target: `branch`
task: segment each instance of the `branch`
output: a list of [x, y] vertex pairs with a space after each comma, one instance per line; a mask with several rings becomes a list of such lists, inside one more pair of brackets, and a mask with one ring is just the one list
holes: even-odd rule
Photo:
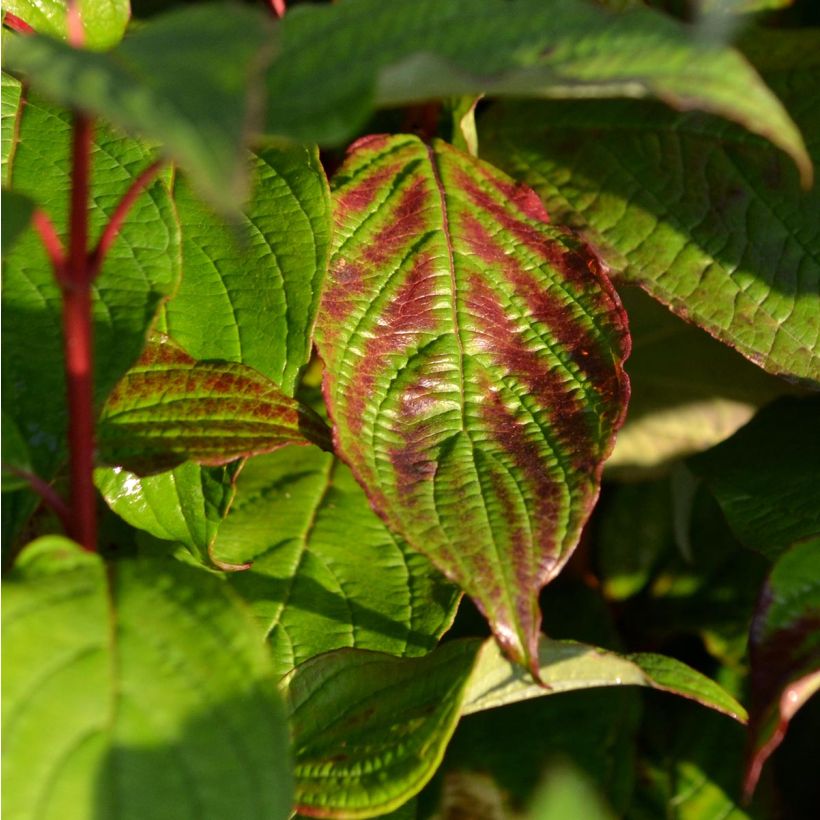
[[65, 531], [70, 533], [71, 527], [71, 517], [69, 507], [52, 486], [43, 479], [32, 472], [10, 465], [3, 464], [3, 469], [26, 481], [31, 488], [52, 511], [58, 516]]
[[163, 164], [163, 160], [157, 160], [150, 165], [135, 178], [117, 206], [113, 214], [105, 227], [96, 247], [90, 257], [88, 267], [89, 276], [91, 281], [99, 274], [108, 251], [118, 236], [121, 227], [130, 209], [140, 194], [151, 182]]
[[270, 6], [273, 12], [278, 18], [282, 18], [286, 11], [286, 0], [270, 0]]
[[38, 233], [58, 280], [62, 281], [65, 258], [65, 250], [53, 224], [48, 216], [43, 210], [38, 208], [34, 212], [32, 216], [32, 225]]

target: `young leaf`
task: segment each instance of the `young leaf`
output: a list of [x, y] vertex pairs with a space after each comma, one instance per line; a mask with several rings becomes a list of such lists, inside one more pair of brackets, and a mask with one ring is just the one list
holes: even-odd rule
[[3, 587], [3, 639], [4, 813], [17, 819], [106, 817], [120, 820], [243, 817], [287, 818], [291, 801], [287, 730], [264, 648], [246, 610], [218, 577], [175, 561], [123, 560], [107, 564], [63, 538], [47, 537], [27, 547]]
[[206, 465], [221, 465], [245, 456], [269, 452], [290, 443], [307, 444], [310, 440], [329, 450], [329, 435], [324, 422], [312, 411], [286, 395], [271, 381], [246, 365], [224, 362], [198, 362], [167, 337], [153, 337], [136, 365], [129, 370], [108, 398], [101, 417], [98, 437], [103, 461], [140, 473], [160, 471], [190, 459]]
[[359, 141], [335, 179], [335, 245], [317, 328], [317, 342], [326, 366], [324, 388], [339, 450], [390, 527], [423, 553], [476, 600], [505, 649], [519, 662], [533, 662], [539, 633], [538, 591], [564, 566], [597, 497], [600, 470], [623, 416], [629, 386], [621, 365], [630, 347], [623, 310], [591, 251], [563, 232], [546, 224], [546, 215], [534, 194], [483, 163], [438, 141], [430, 148], [416, 138], [377, 136]]
[[622, 656], [582, 644], [542, 640], [539, 653], [540, 677], [548, 686], [535, 686], [526, 674], [503, 657], [495, 641], [464, 640], [447, 643], [421, 659], [401, 659], [362, 650], [339, 650], [311, 659], [282, 681], [294, 739], [297, 810], [310, 816], [348, 818], [371, 817], [395, 807], [414, 796], [434, 774], [460, 715], [560, 692], [604, 686], [641, 685], [683, 695], [740, 720], [745, 720], [745, 710], [716, 684], [678, 661], [656, 655]]
[[[38, 236], [32, 228], [24, 233], [4, 257], [2, 373], [4, 409], [17, 423], [29, 444], [34, 469], [48, 481], [64, 455], [67, 414], [64, 399], [62, 308], [59, 288]], [[136, 361], [145, 343], [145, 334], [160, 302], [175, 286], [179, 273], [179, 230], [166, 181], [160, 176], [138, 197], [109, 252], [93, 291], [95, 398], [99, 405], [123, 373]], [[68, 116], [29, 94], [9, 168], [15, 192], [29, 196], [47, 211], [60, 235], [67, 233], [71, 126]], [[96, 132], [92, 155], [91, 199], [89, 217], [92, 240], [96, 240], [128, 186], [154, 159], [150, 147], [101, 127]]]
[[748, 798], [754, 790], [764, 763], [782, 741], [791, 718], [820, 687], [820, 538], [816, 537], [795, 545], [777, 561], [763, 590], [750, 633], [749, 651], [751, 663], [752, 704], [750, 724], [750, 751], [744, 786]]
[[141, 477], [120, 468], [100, 468], [95, 471], [95, 483], [111, 509], [132, 526], [143, 530], [160, 539], [181, 543], [196, 557], [205, 564], [210, 564], [209, 551], [219, 526], [226, 514], [235, 494], [236, 464], [212, 468], [206, 468], [192, 462], [185, 462], [172, 470], [154, 475]]
[[[591, 242], [607, 264], [676, 312], [772, 373], [812, 383], [820, 383], [820, 354], [817, 318], [820, 307], [820, 234], [815, 227], [820, 209], [820, 186], [804, 191], [792, 167], [773, 147], [724, 122], [694, 114], [677, 114], [646, 102], [568, 103], [503, 104], [490, 112], [479, 131], [482, 155], [538, 190], [555, 222], [574, 226]], [[807, 139], [815, 163], [820, 159], [820, 87], [815, 80], [820, 62], [820, 35], [816, 29], [791, 32], [766, 32], [760, 47], [769, 62], [759, 61], [765, 76], [789, 107]]]
[[[121, 40], [130, 18], [130, 0], [77, 0], [84, 38], [83, 47], [94, 50], [104, 50], [114, 45]], [[67, 0], [4, 0], [3, 10], [15, 15], [29, 25], [39, 34], [52, 36], [63, 40], [67, 40]]]
[[262, 71], [275, 46], [269, 17], [260, 10], [236, 4], [210, 4], [173, 10], [140, 28], [113, 50], [103, 54], [74, 49], [51, 38], [35, 35], [10, 37], [4, 47], [7, 69], [23, 76], [36, 89], [63, 106], [82, 109], [124, 129], [162, 141], [164, 150], [188, 171], [203, 194], [223, 212], [238, 208], [247, 194], [246, 159], [241, 147], [256, 121]]
[[287, 15], [282, 22], [282, 50], [268, 72], [268, 130], [305, 141], [341, 141], [362, 124], [373, 102], [391, 106], [438, 97], [480, 93], [572, 98], [653, 96], [679, 109], [703, 109], [724, 116], [773, 141], [793, 157], [807, 182], [811, 177], [811, 166], [801, 136], [780, 103], [737, 52], [697, 38], [667, 16], [642, 8], [614, 15], [589, 3], [560, 0], [516, 0], [515, 4], [498, 0], [403, 0], [351, 0], [330, 6], [307, 6]]
[[393, 536], [368, 506], [366, 497], [344, 464], [319, 449], [287, 447], [273, 454], [249, 460], [238, 478], [236, 502], [219, 530], [211, 554], [218, 563], [233, 565], [251, 564], [249, 569], [232, 575], [228, 582], [250, 603], [266, 632], [277, 672], [284, 675], [296, 665], [317, 654], [345, 646], [411, 656], [430, 652], [451, 622], [460, 596], [457, 590], [445, 581], [424, 557]]
[[820, 396], [802, 398], [784, 398], [768, 406], [758, 413], [751, 422], [722, 444], [689, 460], [689, 464], [695, 473], [702, 477], [720, 504], [732, 529], [742, 542], [771, 558], [776, 557], [791, 544], [803, 538], [820, 534]]
[[310, 355], [312, 334], [329, 250], [331, 220], [329, 187], [315, 148], [300, 146], [286, 149], [266, 148], [251, 158], [253, 196], [238, 220], [228, 225], [199, 202], [186, 182], [177, 178], [174, 188], [175, 203], [182, 226], [184, 276], [180, 287], [165, 309], [166, 331], [197, 359], [220, 359], [245, 363], [277, 383], [289, 396], [294, 393], [296, 377]]
[[8, 164], [13, 150], [20, 111], [20, 103], [22, 90], [20, 82], [4, 71], [2, 71], [2, 101], [0, 105], [0, 118], [2, 138], [0, 144], [2, 151], [2, 184], [5, 186], [9, 184]]

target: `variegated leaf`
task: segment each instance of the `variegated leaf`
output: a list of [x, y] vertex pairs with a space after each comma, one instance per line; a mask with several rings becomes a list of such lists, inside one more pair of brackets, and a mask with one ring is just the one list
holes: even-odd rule
[[470, 594], [490, 621], [497, 638], [511, 657], [535, 667], [540, 620], [538, 592], [568, 560], [596, 498], [600, 472], [624, 413], [629, 384], [621, 366], [630, 346], [622, 307], [592, 252], [565, 232], [550, 225], [537, 196], [488, 165], [439, 141], [430, 146], [411, 136], [373, 136], [357, 142], [335, 180], [335, 244], [316, 337], [327, 368], [324, 386], [338, 447], [384, 520]]

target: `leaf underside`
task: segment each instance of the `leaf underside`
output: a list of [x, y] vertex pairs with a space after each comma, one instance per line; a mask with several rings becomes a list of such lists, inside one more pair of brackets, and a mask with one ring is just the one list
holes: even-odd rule
[[270, 452], [289, 443], [304, 444], [312, 441], [326, 448], [330, 447], [327, 428], [317, 415], [294, 399], [287, 396], [271, 381], [246, 365], [227, 362], [197, 362], [167, 337], [153, 337], [137, 364], [129, 370], [108, 398], [100, 420], [99, 441], [103, 461], [139, 473], [156, 472], [190, 460], [213, 466], [227, 463], [241, 457]]
[[535, 195], [487, 165], [439, 141], [429, 147], [413, 136], [374, 136], [358, 142], [334, 180], [335, 244], [317, 328], [317, 342], [326, 366], [324, 387], [337, 447], [389, 526], [474, 597], [504, 647], [516, 660], [533, 662], [539, 629], [538, 591], [557, 573], [570, 554], [596, 498], [601, 467], [623, 417], [629, 386], [621, 365], [630, 347], [622, 307], [592, 253], [569, 235], [546, 224], [547, 217]]

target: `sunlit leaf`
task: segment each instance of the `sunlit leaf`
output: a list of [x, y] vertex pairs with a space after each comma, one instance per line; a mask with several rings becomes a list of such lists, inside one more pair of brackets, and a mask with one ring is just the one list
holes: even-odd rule
[[172, 11], [141, 27], [114, 49], [104, 54], [75, 49], [57, 40], [37, 35], [9, 37], [4, 47], [6, 68], [25, 77], [35, 88], [62, 106], [79, 108], [137, 134], [162, 141], [164, 151], [191, 173], [199, 189], [223, 212], [239, 207], [247, 193], [247, 172], [243, 144], [259, 118], [258, 100], [262, 70], [275, 49], [269, 14], [238, 4], [211, 3]]
[[[576, 227], [617, 273], [770, 372], [813, 383], [820, 383], [820, 294], [820, 234], [815, 227], [820, 210], [820, 186], [804, 191], [791, 164], [768, 144], [725, 122], [693, 113], [676, 114], [644, 101], [599, 103], [505, 103], [489, 113], [480, 132], [482, 155], [536, 188], [555, 222]], [[820, 61], [820, 30], [762, 33], [753, 54], [764, 75], [792, 112], [816, 161], [820, 158], [820, 85], [815, 81]]]
[[20, 107], [22, 89], [19, 81], [3, 71], [2, 76], [2, 104], [0, 110], [0, 121], [2, 125], [2, 138], [0, 142], [2, 149], [2, 182], [4, 186], [9, 184], [8, 173], [8, 163], [13, 151]]
[[341, 141], [362, 124], [373, 103], [392, 105], [457, 95], [486, 93], [552, 97], [656, 97], [682, 110], [696, 108], [720, 114], [770, 138], [792, 155], [808, 180], [812, 170], [801, 138], [782, 106], [737, 52], [695, 36], [667, 16], [642, 7], [614, 15], [589, 3], [560, 0], [516, 0], [515, 4], [495, 0], [390, 0], [350, 0], [340, 4], [303, 6], [286, 15], [282, 23], [282, 50], [268, 73], [268, 129], [300, 140]]
[[359, 142], [334, 180], [336, 230], [333, 255], [317, 328], [317, 343], [326, 365], [325, 392], [339, 450], [390, 527], [431, 560], [475, 599], [507, 651], [519, 661], [533, 661], [539, 631], [538, 590], [561, 570], [597, 497], [600, 468], [623, 416], [628, 386], [621, 364], [629, 348], [624, 316], [616, 296], [589, 249], [549, 224], [536, 196], [487, 165], [438, 141], [430, 148], [416, 138], [377, 136]]
[[[109, 48], [117, 43], [122, 37], [130, 18], [130, 0], [76, 0], [84, 34], [83, 47], [96, 50]], [[3, 10], [15, 15], [34, 29], [38, 33], [67, 40], [67, 0], [4, 0]]]
[[141, 473], [162, 470], [190, 459], [206, 465], [225, 464], [238, 458], [272, 451], [289, 443], [306, 444], [311, 440], [329, 449], [329, 435], [323, 421], [311, 410], [283, 393], [276, 384], [248, 366], [227, 362], [198, 362], [167, 337], [152, 337], [139, 360], [119, 382], [107, 400], [101, 417], [98, 435], [102, 459], [107, 463]]
[[3, 813], [18, 820], [50, 817], [83, 820], [96, 816], [121, 820], [223, 817], [287, 818], [291, 800], [287, 731], [268, 660], [255, 626], [242, 605], [217, 576], [170, 560], [123, 560], [107, 564], [64, 539], [50, 536], [27, 547], [3, 587]]
[[314, 655], [342, 647], [355, 647], [411, 656], [430, 652], [451, 622], [459, 596], [424, 557], [393, 536], [368, 505], [366, 497], [344, 464], [315, 448], [289, 447], [270, 455], [249, 460], [238, 479], [236, 501], [219, 531], [211, 553], [215, 560], [226, 565], [250, 565], [249, 569], [231, 576], [230, 583], [249, 602], [268, 636], [276, 669], [282, 674]]
[[297, 809], [312, 816], [348, 818], [373, 817], [400, 805], [418, 792], [434, 774], [460, 715], [557, 693], [603, 686], [640, 685], [682, 695], [743, 721], [746, 717], [742, 707], [716, 684], [675, 659], [649, 654], [622, 656], [583, 644], [542, 640], [538, 662], [545, 686], [535, 684], [528, 674], [502, 656], [495, 641], [456, 640], [419, 659], [401, 659], [362, 650], [339, 650], [316, 657], [299, 666], [282, 683], [293, 731]]

